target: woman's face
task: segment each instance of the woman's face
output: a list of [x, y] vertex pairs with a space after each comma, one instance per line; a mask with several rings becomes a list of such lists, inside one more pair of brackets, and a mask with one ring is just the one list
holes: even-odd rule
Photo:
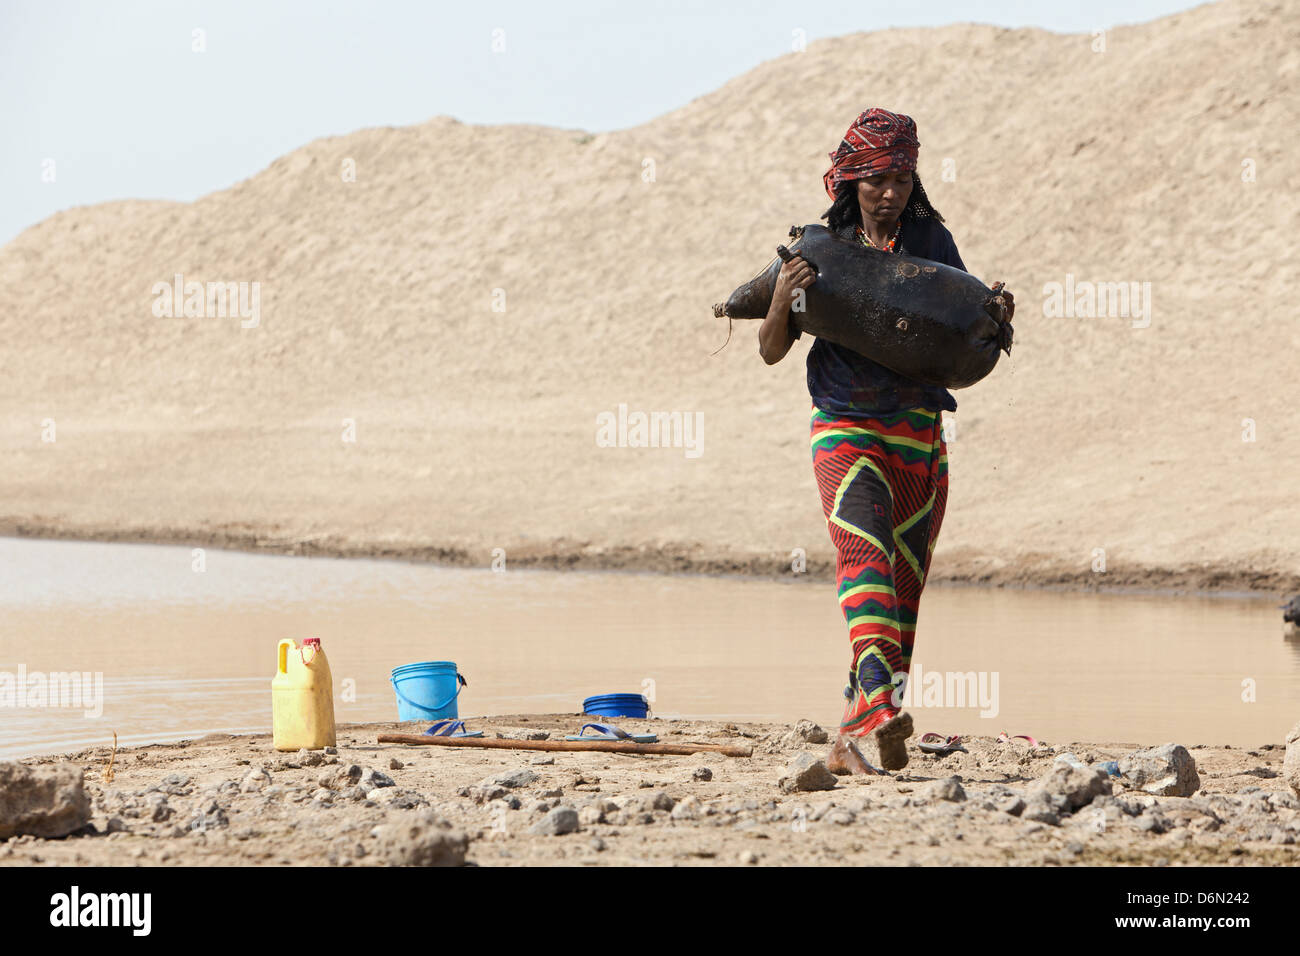
[[856, 181], [858, 202], [864, 217], [869, 218], [882, 225], [890, 225], [899, 218], [911, 195], [913, 179], [911, 170], [901, 170], [870, 176]]

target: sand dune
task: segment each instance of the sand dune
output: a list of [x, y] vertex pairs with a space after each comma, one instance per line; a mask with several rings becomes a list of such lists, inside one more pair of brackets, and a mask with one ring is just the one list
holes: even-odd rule
[[[1093, 37], [977, 26], [882, 31], [826, 40], [766, 63], [652, 123], [603, 135], [534, 126], [473, 127], [441, 115], [418, 127], [370, 129], [310, 143], [245, 181], [192, 203], [118, 202], [60, 212], [0, 249], [0, 325], [6, 359], [0, 389], [0, 528], [12, 532], [208, 542], [304, 551], [395, 554], [486, 565], [496, 547], [513, 563], [787, 572], [796, 548], [821, 572], [831, 555], [811, 472], [802, 341], [781, 365], [763, 366], [750, 323], [715, 357], [727, 328], [709, 309], [766, 262], [792, 223], [816, 222], [828, 203], [819, 178], [848, 121], [870, 104], [910, 113], [919, 123], [922, 174], [972, 273], [1017, 292], [1016, 348], [988, 380], [958, 393], [950, 505], [932, 571], [936, 580], [1300, 588], [1297, 275], [1296, 85], [1300, 64], [1300, 15], [1293, 6], [1241, 0], [1107, 33], [1102, 53]], [[596, 422], [622, 405], [629, 411], [703, 413], [698, 458], [683, 448], [600, 447]], [[184, 280], [259, 284], [257, 327], [235, 316], [157, 317], [154, 287]], [[1150, 282], [1150, 319], [1045, 315], [1045, 285]]]

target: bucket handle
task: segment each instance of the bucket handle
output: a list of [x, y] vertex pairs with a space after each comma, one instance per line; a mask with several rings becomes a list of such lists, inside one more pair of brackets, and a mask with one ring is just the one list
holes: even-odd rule
[[397, 696], [402, 700], [419, 710], [431, 710], [438, 711], [443, 709], [456, 700], [463, 687], [467, 686], [467, 680], [458, 672], [456, 672], [457, 686], [455, 692], [445, 701], [432, 707], [414, 701], [404, 695], [400, 690], [395, 679], [390, 676], [390, 681]]

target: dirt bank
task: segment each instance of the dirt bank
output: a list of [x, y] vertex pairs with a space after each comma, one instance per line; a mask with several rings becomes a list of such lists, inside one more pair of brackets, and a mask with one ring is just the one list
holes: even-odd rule
[[[1290, 4], [1231, 0], [1093, 37], [965, 24], [818, 39], [643, 125], [600, 134], [527, 125], [475, 126], [441, 115], [415, 127], [366, 129], [309, 143], [240, 183], [189, 203], [124, 201], [62, 211], [0, 248], [0, 329], [9, 359], [0, 386], [0, 522], [14, 532], [488, 564], [496, 550], [517, 566], [785, 573], [797, 559], [822, 574], [832, 557], [810, 464], [804, 339], [774, 368], [758, 358], [753, 324], [738, 323], [730, 346], [712, 356], [728, 331], [709, 309], [768, 260], [792, 223], [816, 222], [829, 203], [820, 180], [830, 151], [862, 108], [877, 104], [915, 116], [922, 145], [918, 170], [973, 275], [1007, 282], [1018, 298], [1015, 350], [986, 380], [960, 392], [949, 447], [952, 489], [933, 569], [936, 580], [1013, 584], [1300, 590], [1300, 510], [1294, 507], [1300, 438], [1292, 392], [1300, 330], [1294, 320], [1298, 194], [1287, 174], [1298, 136], [1290, 109], [1300, 60], [1300, 13]], [[155, 288], [183, 281], [258, 286], [258, 315], [165, 313]], [[600, 440], [601, 417], [662, 412], [700, 425], [656, 448]], [[1047, 290], [1066, 286], [1089, 293], [1061, 314]], [[1120, 308], [1119, 287], [1145, 296]]]
[[[1142, 592], [1251, 593], [1281, 597], [1300, 593], [1300, 571], [1258, 567], [1249, 561], [1211, 561], [1175, 567], [1124, 566], [1100, 572], [1045, 554], [1026, 555], [1011, 561], [996, 560], [979, 551], [949, 551], [932, 570], [929, 582], [997, 587], [1038, 587], [1090, 591]], [[268, 536], [252, 531], [142, 527], [73, 526], [54, 521], [0, 519], [0, 536], [176, 545], [286, 555], [410, 561], [468, 568], [493, 566], [494, 554], [479, 547], [448, 548], [416, 543], [373, 542], [336, 535]], [[601, 546], [590, 542], [555, 540], [542, 545], [513, 549], [504, 555], [510, 567], [550, 570], [606, 570], [666, 573], [745, 575], [830, 582], [834, 574], [834, 558], [822, 555], [805, 556], [794, 572], [790, 554], [743, 554], [698, 543], [665, 543], [655, 546]]]

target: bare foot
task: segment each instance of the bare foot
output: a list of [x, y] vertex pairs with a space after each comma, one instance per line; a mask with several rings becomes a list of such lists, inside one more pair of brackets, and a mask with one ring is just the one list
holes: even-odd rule
[[841, 735], [837, 737], [826, 758], [826, 765], [833, 774], [840, 775], [862, 774], [869, 775], [882, 775], [882, 772], [868, 763], [852, 739]]
[[909, 713], [901, 712], [893, 718], [878, 726], [871, 734], [877, 745], [881, 766], [886, 770], [900, 770], [907, 766], [909, 759], [906, 747], [906, 740], [913, 734], [913, 722]]

